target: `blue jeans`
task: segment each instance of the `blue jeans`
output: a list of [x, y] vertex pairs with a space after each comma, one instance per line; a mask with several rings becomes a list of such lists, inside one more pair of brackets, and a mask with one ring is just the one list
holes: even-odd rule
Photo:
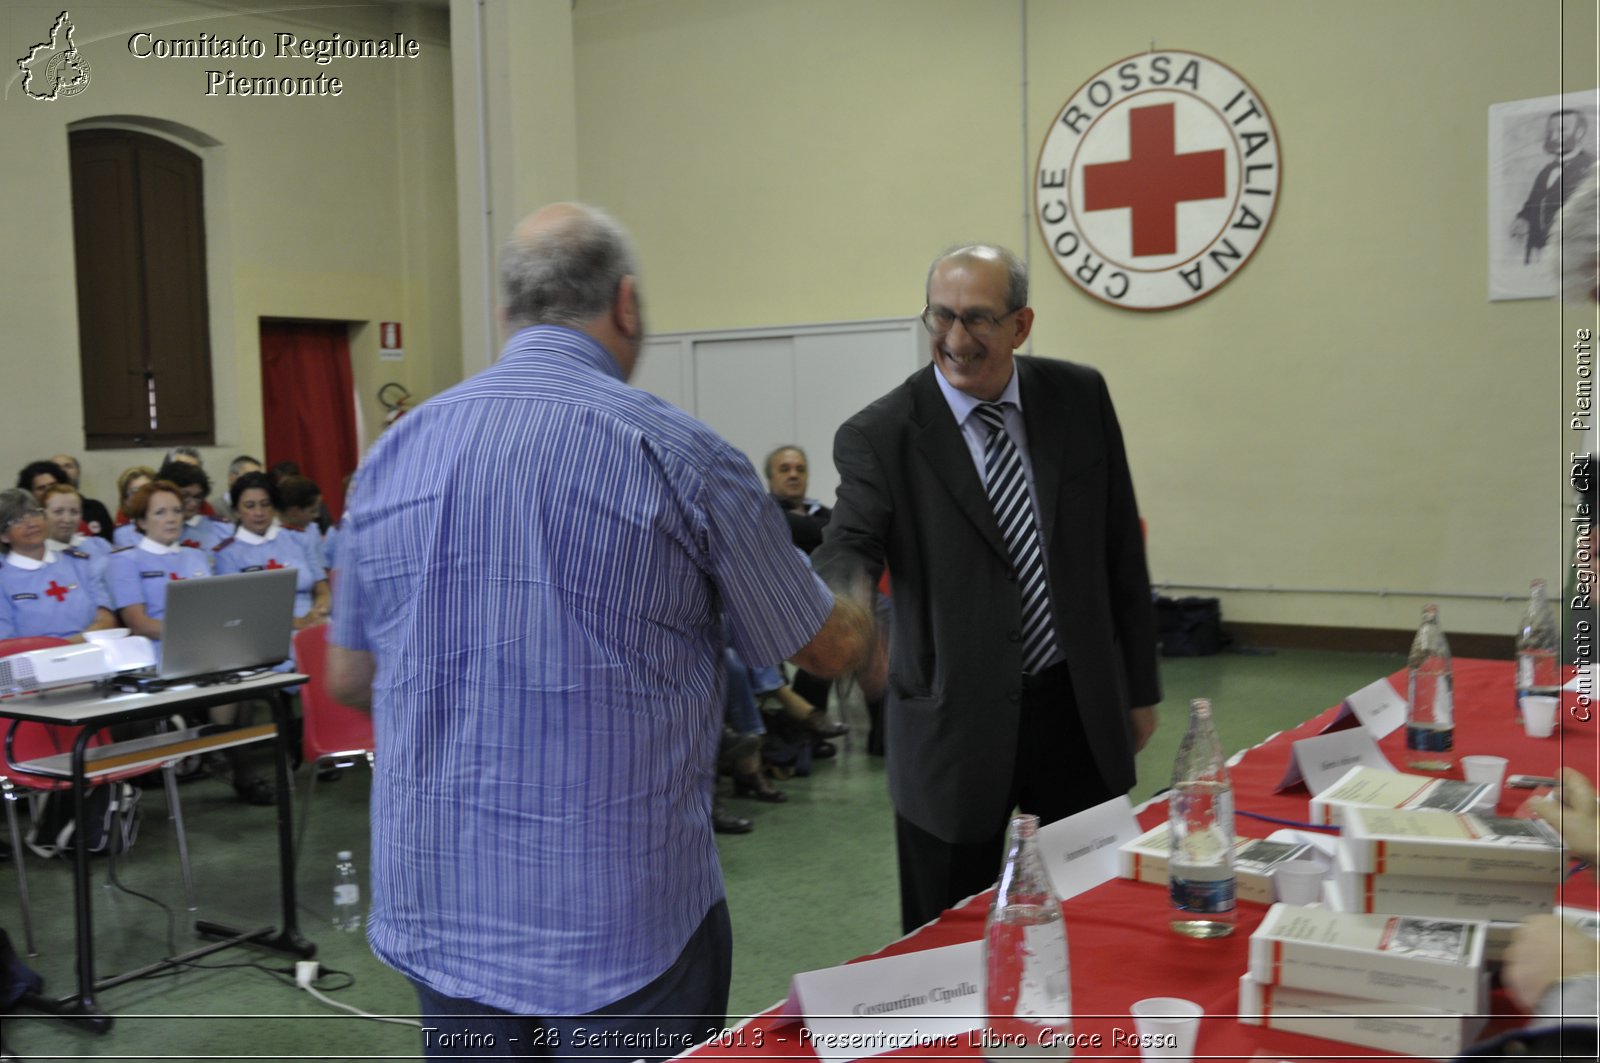
[[658, 978], [630, 995], [587, 1015], [573, 1017], [519, 1016], [472, 1001], [443, 997], [419, 982], [413, 982], [421, 1004], [424, 1057], [432, 1059], [522, 1058], [567, 1059], [665, 1060], [705, 1040], [724, 1026], [731, 975], [731, 928], [726, 900], [719, 900], [708, 912], [672, 966]]

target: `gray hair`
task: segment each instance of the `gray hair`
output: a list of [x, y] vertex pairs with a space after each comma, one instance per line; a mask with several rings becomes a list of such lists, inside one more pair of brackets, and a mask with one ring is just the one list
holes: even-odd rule
[[638, 276], [636, 258], [630, 239], [620, 224], [603, 211], [588, 207], [586, 219], [545, 231], [532, 240], [513, 238], [504, 250], [500, 266], [506, 321], [511, 331], [538, 324], [578, 327], [605, 312], [615, 301], [619, 284], [626, 275]]
[[228, 474], [236, 477], [246, 471], [247, 466], [254, 466], [257, 470], [264, 469], [264, 465], [257, 459], [248, 455], [241, 454], [233, 459], [230, 463], [227, 470]]
[[[32, 493], [25, 490], [13, 488], [0, 491], [0, 531], [8, 530], [11, 522], [29, 512], [42, 509]], [[0, 544], [0, 552], [10, 552], [9, 544]]]
[[1600, 291], [1600, 175], [1592, 172], [1567, 199], [1554, 226], [1560, 233], [1560, 277], [1564, 299], [1576, 304], [1593, 303]]
[[943, 262], [954, 259], [996, 259], [1005, 266], [1008, 276], [1006, 298], [1008, 311], [1028, 305], [1029, 283], [1027, 267], [1017, 255], [1002, 246], [982, 243], [958, 245], [948, 248], [935, 258], [930, 265], [925, 282], [925, 294], [934, 272]]

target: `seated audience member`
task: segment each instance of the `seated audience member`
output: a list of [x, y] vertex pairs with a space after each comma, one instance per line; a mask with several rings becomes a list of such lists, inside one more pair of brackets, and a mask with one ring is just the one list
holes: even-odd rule
[[51, 461], [38, 460], [31, 462], [20, 470], [16, 487], [29, 492], [42, 503], [44, 490], [53, 484], [69, 482], [68, 474], [62, 467]]
[[321, 560], [319, 547], [310, 534], [294, 530], [277, 522], [280, 498], [278, 487], [262, 473], [247, 473], [236, 480], [231, 492], [231, 502], [239, 521], [235, 535], [215, 549], [217, 574], [256, 571], [271, 568], [289, 568], [297, 571], [297, 587], [294, 622], [296, 630], [326, 621], [330, 606], [329, 586]]
[[[788, 444], [776, 448], [767, 455], [765, 466], [770, 494], [785, 516], [794, 545], [808, 556], [823, 541], [823, 531], [831, 516], [831, 510], [807, 494], [809, 483], [809, 464], [804, 450], [796, 445]], [[828, 724], [825, 715], [832, 683], [799, 669], [794, 680], [794, 690], [808, 702], [819, 707], [824, 714], [817, 730], [822, 737], [837, 736], [849, 729], [844, 723]]]
[[183, 503], [178, 487], [168, 481], [155, 480], [138, 487], [125, 507], [139, 536], [135, 545], [112, 552], [107, 568], [107, 584], [113, 606], [130, 633], [157, 640], [161, 639], [167, 587], [171, 581], [207, 577], [213, 574], [209, 558], [200, 550], [180, 544], [184, 530]]
[[721, 760], [725, 761], [725, 770], [732, 776], [734, 795], [774, 803], [786, 802], [788, 796], [773, 786], [763, 775], [761, 736], [766, 730], [755, 696], [772, 688], [771, 670], [751, 670], [733, 648], [727, 647], [724, 651], [725, 691], [725, 730]]
[[98, 537], [109, 542], [113, 532], [113, 519], [108, 509], [98, 500], [82, 495], [81, 468], [76, 458], [67, 454], [57, 454], [51, 460], [67, 474], [69, 484], [79, 491], [83, 525], [82, 531], [89, 535]]
[[52, 636], [80, 643], [84, 632], [116, 626], [104, 588], [95, 576], [89, 554], [70, 548], [55, 553], [46, 548], [47, 532], [45, 513], [30, 493], [19, 488], [0, 492], [0, 550], [5, 551], [0, 571], [0, 637]]
[[113, 544], [118, 547], [134, 546], [139, 540], [141, 535], [128, 509], [131, 500], [138, 490], [155, 479], [157, 471], [147, 466], [134, 466], [124, 470], [118, 477], [118, 511], [114, 521]]
[[783, 512], [788, 523], [794, 544], [808, 555], [822, 542], [823, 529], [831, 518], [831, 510], [807, 495], [809, 470], [805, 451], [796, 445], [784, 445], [775, 449], [767, 455], [766, 468], [770, 493]]
[[170, 449], [166, 454], [163, 460], [163, 465], [167, 465], [175, 461], [187, 463], [203, 467], [203, 459], [198, 450], [189, 446], [177, 446]]
[[184, 503], [185, 525], [182, 544], [210, 553], [233, 534], [233, 527], [203, 513], [210, 489], [210, 479], [201, 466], [182, 461], [175, 461], [164, 465], [158, 473], [157, 479], [172, 483], [179, 488]]
[[46, 548], [53, 552], [76, 550], [89, 556], [95, 578], [104, 588], [104, 577], [112, 547], [108, 541], [98, 536], [85, 534], [81, 529], [81, 498], [76, 488], [66, 484], [55, 484], [46, 489], [43, 506], [45, 512], [47, 531]]
[[[140, 535], [136, 545], [112, 552], [107, 571], [107, 583], [113, 605], [129, 632], [159, 641], [162, 637], [167, 587], [174, 581], [212, 576], [211, 558], [198, 549], [181, 545], [185, 524], [182, 495], [175, 483], [156, 479], [137, 489], [125, 507]], [[226, 759], [233, 763], [234, 787], [241, 801], [266, 806], [276, 802], [275, 790], [265, 780], [244, 771], [242, 758], [231, 750]], [[226, 705], [208, 710], [213, 723], [234, 723], [238, 706]]]
[[315, 536], [320, 546], [322, 535], [329, 523], [320, 488], [315, 482], [303, 476], [292, 475], [279, 478], [276, 481], [283, 504], [280, 519], [291, 528], [304, 531]]
[[238, 455], [230, 463], [227, 470], [223, 497], [217, 507], [219, 516], [231, 523], [237, 523], [228, 502], [228, 497], [233, 485], [242, 474], [249, 472], [260, 472], [265, 469], [259, 460], [247, 455]]
[[[333, 523], [323, 532], [322, 543], [322, 555], [325, 568], [331, 575], [337, 567], [336, 557], [337, 541], [340, 530], [338, 523]], [[354, 472], [345, 475], [343, 481], [344, 503], [348, 509], [351, 498], [351, 490], [354, 477]]]

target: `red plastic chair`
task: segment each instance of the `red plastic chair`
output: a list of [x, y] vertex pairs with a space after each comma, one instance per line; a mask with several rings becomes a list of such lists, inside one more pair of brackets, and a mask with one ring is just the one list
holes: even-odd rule
[[310, 677], [300, 690], [302, 713], [302, 756], [310, 771], [310, 781], [294, 847], [297, 857], [301, 850], [320, 769], [327, 767], [349, 767], [362, 760], [371, 769], [376, 754], [371, 714], [336, 700], [326, 687], [327, 624], [317, 624], [296, 632], [293, 638], [296, 669]]
[[[27, 845], [16, 815], [16, 802], [36, 793], [64, 792], [72, 788], [69, 780], [29, 773], [11, 766], [11, 761], [23, 762], [71, 751], [81, 732], [81, 728], [24, 721], [16, 723], [10, 747], [10, 760], [0, 760], [0, 791], [3, 795], [28, 955], [37, 955], [27, 884], [24, 855]], [[192, 879], [176, 788], [169, 765], [165, 767], [167, 796], [177, 831], [185, 883], [191, 909], [193, 905]], [[66, 639], [44, 636], [27, 636], [0, 640], [0, 658], [20, 653], [71, 645]], [[91, 786], [122, 781], [157, 769], [141, 767], [99, 776], [92, 780]], [[6, 715], [4, 702], [0, 700], [0, 736], [10, 729], [11, 721]], [[107, 733], [101, 730], [89, 739], [89, 749], [108, 743]]]

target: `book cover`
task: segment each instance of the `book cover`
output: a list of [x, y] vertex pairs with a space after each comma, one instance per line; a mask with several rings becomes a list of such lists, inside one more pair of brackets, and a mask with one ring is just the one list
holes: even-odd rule
[[[1277, 864], [1306, 855], [1312, 849], [1308, 844], [1252, 838], [1235, 838], [1234, 863], [1236, 878], [1236, 895], [1239, 899], [1270, 905], [1275, 899], [1271, 874]], [[1168, 880], [1169, 837], [1167, 824], [1163, 823], [1119, 847], [1119, 877], [1166, 886]]]
[[1380, 808], [1353, 806], [1343, 810], [1343, 830], [1337, 845], [1352, 870], [1371, 873], [1447, 877], [1464, 877], [1560, 884], [1567, 858], [1559, 834], [1542, 821], [1421, 809]]
[[1400, 915], [1426, 915], [1483, 920], [1518, 921], [1530, 915], [1553, 912], [1557, 882], [1505, 881], [1471, 876], [1428, 876], [1362, 872], [1351, 869], [1342, 850], [1337, 854], [1332, 877], [1337, 884], [1337, 894], [1343, 911]]
[[1482, 921], [1341, 912], [1327, 908], [1275, 904], [1250, 939], [1248, 973], [1259, 983], [1466, 1013], [1483, 1010], [1483, 959], [1486, 929]]
[[1387, 771], [1357, 765], [1324, 791], [1311, 798], [1309, 806], [1309, 822], [1320, 825], [1342, 825], [1344, 809], [1351, 806], [1365, 806], [1396, 809], [1431, 809], [1465, 813], [1481, 803], [1489, 793], [1488, 785]]
[[1240, 978], [1239, 1021], [1244, 1024], [1268, 1027], [1405, 1055], [1446, 1060], [1455, 1058], [1476, 1039], [1487, 1020], [1483, 1017], [1444, 1010], [1259, 983], [1248, 974]]

